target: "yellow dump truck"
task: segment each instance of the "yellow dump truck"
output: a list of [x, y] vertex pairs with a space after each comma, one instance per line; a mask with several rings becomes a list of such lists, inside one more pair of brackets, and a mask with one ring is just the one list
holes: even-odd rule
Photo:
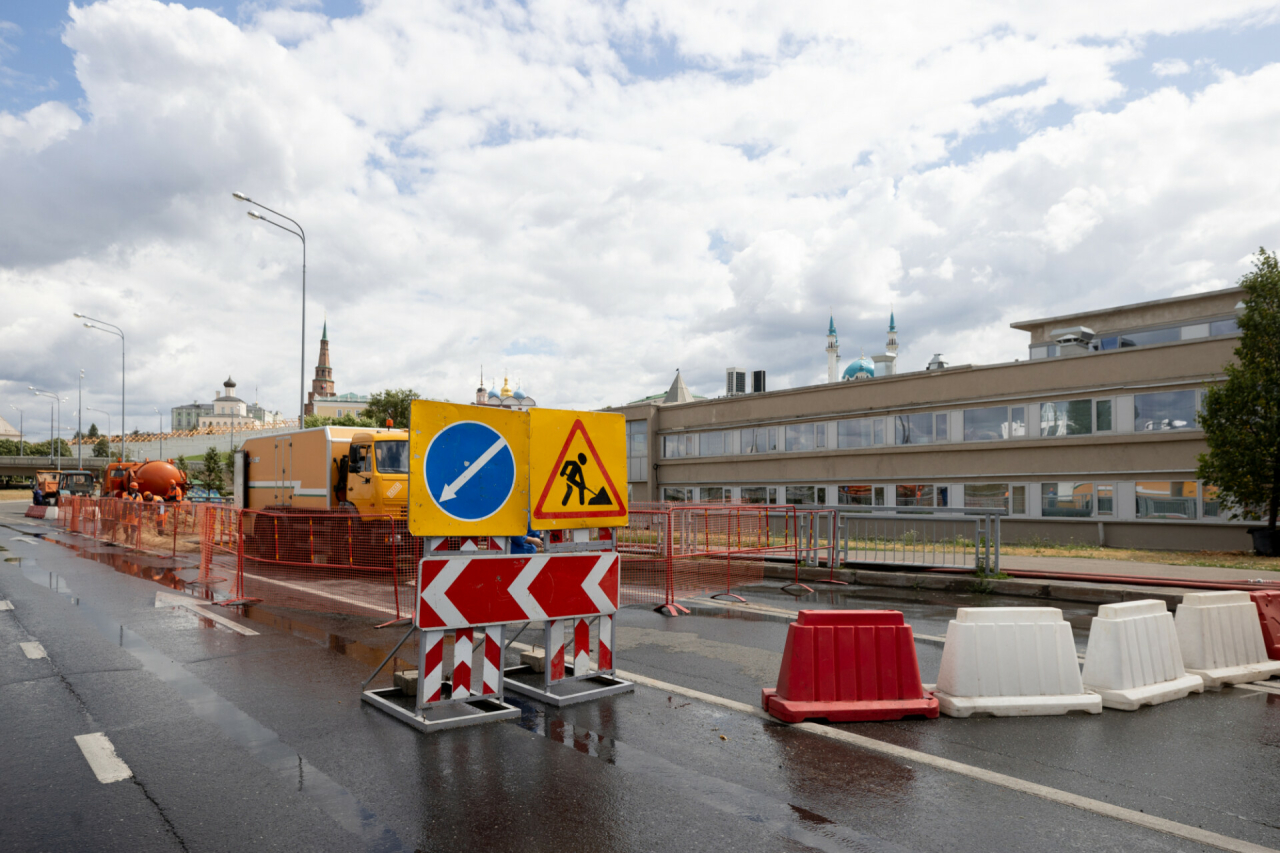
[[399, 520], [407, 517], [409, 449], [407, 430], [328, 426], [247, 439], [236, 461], [234, 492], [237, 506], [252, 509], [285, 508], [319, 510], [345, 510], [362, 515], [388, 515]]

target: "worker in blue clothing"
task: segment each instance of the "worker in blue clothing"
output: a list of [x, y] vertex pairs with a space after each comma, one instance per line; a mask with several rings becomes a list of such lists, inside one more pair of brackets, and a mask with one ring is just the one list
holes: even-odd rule
[[511, 546], [511, 553], [516, 554], [536, 554], [544, 545], [542, 538], [529, 526], [527, 533], [523, 536], [512, 537]]

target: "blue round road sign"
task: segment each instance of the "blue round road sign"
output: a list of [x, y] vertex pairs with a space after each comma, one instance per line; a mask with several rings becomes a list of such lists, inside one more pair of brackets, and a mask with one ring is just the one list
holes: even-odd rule
[[490, 426], [478, 422], [464, 421], [451, 424], [434, 437], [428, 447], [424, 460], [424, 478], [432, 498], [438, 507], [449, 516], [462, 521], [478, 521], [493, 515], [508, 501], [514, 487], [516, 471], [512, 450], [502, 435]]

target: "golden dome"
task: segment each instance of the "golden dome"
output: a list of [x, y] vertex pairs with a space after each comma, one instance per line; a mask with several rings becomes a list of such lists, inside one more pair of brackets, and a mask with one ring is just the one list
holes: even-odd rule
[[512, 396], [512, 389], [510, 388], [508, 378], [504, 375], [504, 383], [499, 393], [502, 398], [506, 398]]

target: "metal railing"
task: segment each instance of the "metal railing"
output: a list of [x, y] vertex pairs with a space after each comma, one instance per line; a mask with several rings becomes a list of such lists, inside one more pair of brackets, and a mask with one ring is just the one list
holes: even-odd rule
[[869, 507], [864, 510], [838, 509], [838, 545], [835, 556], [839, 564], [854, 563], [976, 569], [979, 575], [990, 576], [999, 574], [1000, 546], [1000, 519], [1008, 512], [1002, 509], [972, 508]]

